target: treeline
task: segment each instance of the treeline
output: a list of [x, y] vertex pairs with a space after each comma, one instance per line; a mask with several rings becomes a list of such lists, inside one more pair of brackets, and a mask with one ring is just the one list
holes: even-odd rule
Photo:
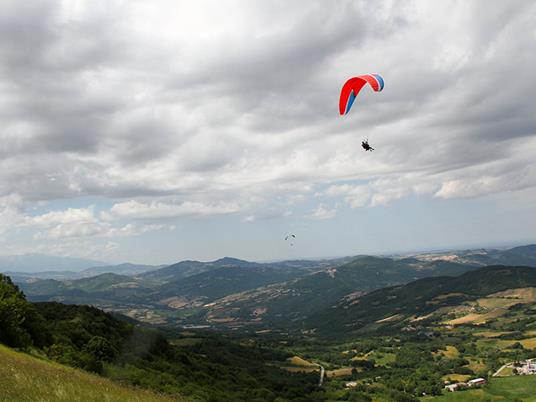
[[253, 345], [242, 345], [218, 335], [198, 335], [194, 342], [180, 346], [171, 344], [160, 332], [138, 327], [95, 308], [87, 306], [64, 305], [59, 303], [29, 303], [8, 277], [0, 274], [0, 342], [12, 347], [23, 349], [37, 348], [51, 359], [75, 367], [94, 372], [118, 381], [171, 394], [175, 393], [205, 401], [325, 401], [322, 391], [317, 386], [317, 374], [290, 374], [279, 369], [287, 354]]

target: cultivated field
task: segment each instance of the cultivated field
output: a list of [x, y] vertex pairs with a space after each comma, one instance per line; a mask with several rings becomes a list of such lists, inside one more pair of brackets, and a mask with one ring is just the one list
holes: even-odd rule
[[440, 397], [430, 398], [422, 398], [421, 401], [448, 402], [471, 402], [500, 401], [504, 402], [518, 399], [524, 402], [536, 402], [536, 376], [514, 376], [516, 377], [493, 378], [487, 386], [479, 389], [454, 392], [449, 392]]

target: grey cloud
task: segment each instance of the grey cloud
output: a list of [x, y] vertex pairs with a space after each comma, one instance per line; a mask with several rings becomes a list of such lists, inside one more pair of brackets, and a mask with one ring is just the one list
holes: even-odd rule
[[[247, 23], [241, 35], [226, 34], [196, 43], [195, 32], [183, 32], [167, 44], [139, 31], [127, 5], [99, 1], [71, 19], [61, 3], [51, 1], [19, 2], [3, 2], [0, 14], [0, 88], [7, 88], [1, 96], [0, 122], [4, 128], [0, 150], [0, 196], [16, 193], [30, 201], [98, 195], [111, 198], [161, 197], [206, 198], [210, 201], [226, 201], [263, 192], [256, 205], [264, 206], [270, 197], [301, 192], [296, 189], [349, 179], [374, 180], [381, 176], [398, 177], [416, 172], [424, 183], [433, 182], [438, 187], [467, 176], [474, 180], [486, 164], [497, 163], [493, 176], [521, 175], [529, 159], [514, 164], [521, 145], [534, 150], [535, 120], [533, 114], [536, 85], [530, 78], [536, 61], [532, 31], [536, 7], [528, 1], [482, 7], [482, 3], [446, 3], [441, 7], [452, 8], [452, 19], [436, 14], [420, 20], [411, 9], [425, 6], [426, 2], [403, 3], [371, 16], [369, 3], [344, 2], [328, 6], [325, 2], [245, 4], [234, 12]], [[364, 93], [364, 101], [346, 118], [338, 117], [337, 104], [340, 85], [349, 75], [362, 73], [376, 65], [386, 76], [386, 88], [382, 94]], [[361, 157], [358, 142], [367, 135], [378, 146], [373, 158]], [[492, 191], [510, 188], [499, 178]], [[260, 215], [253, 205], [246, 206], [247, 214]], [[164, 17], [168, 4], [158, 4]], [[534, 185], [529, 181], [522, 181], [518, 187]]]

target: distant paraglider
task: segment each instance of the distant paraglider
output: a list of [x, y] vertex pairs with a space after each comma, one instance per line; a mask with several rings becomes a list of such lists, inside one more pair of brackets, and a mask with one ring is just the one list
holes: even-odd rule
[[[346, 115], [350, 110], [357, 96], [361, 90], [367, 83], [372, 87], [375, 92], [381, 92], [384, 87], [384, 80], [379, 74], [369, 74], [351, 78], [342, 86], [339, 102], [339, 109], [340, 115]], [[369, 144], [367, 139], [362, 141], [362, 146], [365, 151], [373, 151], [374, 149]]]
[[293, 240], [297, 237], [293, 234], [290, 234], [285, 237], [285, 241], [289, 242], [290, 246], [293, 246], [294, 245]]

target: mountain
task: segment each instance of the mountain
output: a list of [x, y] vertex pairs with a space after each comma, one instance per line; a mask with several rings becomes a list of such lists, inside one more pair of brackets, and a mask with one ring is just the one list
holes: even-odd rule
[[[341, 335], [347, 335], [356, 331], [373, 330], [383, 327], [399, 327], [413, 323], [426, 322], [435, 312], [441, 316], [451, 311], [446, 308], [460, 305], [474, 301], [482, 297], [511, 289], [528, 288], [536, 287], [536, 269], [529, 267], [490, 266], [472, 270], [457, 277], [433, 277], [421, 279], [404, 285], [383, 288], [354, 299], [346, 298], [308, 318], [306, 325], [320, 334]], [[479, 309], [469, 308], [465, 309], [474, 313]], [[507, 297], [499, 295], [498, 298]]]
[[273, 283], [283, 282], [306, 274], [303, 270], [298, 268], [278, 269], [268, 266], [224, 266], [215, 268], [210, 271], [187, 277], [182, 279], [171, 281], [159, 287], [157, 294], [152, 298], [166, 298], [176, 296], [191, 298], [201, 297], [209, 301], [231, 294]]
[[50, 279], [41, 280], [27, 279], [16, 283], [27, 296], [33, 301], [59, 301], [76, 304], [87, 304], [105, 306], [112, 304], [118, 304], [125, 300], [131, 300], [137, 303], [143, 303], [142, 297], [152, 293], [151, 282], [129, 276], [106, 273], [92, 277], [69, 281], [61, 281]]
[[332, 305], [343, 298], [351, 300], [369, 291], [388, 286], [410, 282], [416, 279], [430, 276], [459, 275], [475, 267], [442, 261], [421, 261], [411, 258], [397, 259], [363, 256], [347, 263], [298, 277], [286, 282], [267, 286], [237, 294], [232, 294], [210, 303], [206, 318], [210, 323], [221, 323], [226, 326], [239, 327], [250, 325], [265, 328], [287, 328], [300, 324], [307, 316]]
[[205, 272], [218, 267], [218, 265], [196, 261], [182, 261], [177, 263], [158, 269], [141, 274], [140, 276], [146, 279], [155, 280], [163, 282], [167, 282], [171, 280], [176, 280], [201, 273]]
[[18, 272], [22, 273], [52, 271], [81, 271], [88, 268], [107, 265], [106, 263], [98, 261], [80, 258], [51, 256], [39, 254], [25, 254], [27, 255], [0, 256], [0, 272]]
[[81, 272], [69, 271], [54, 271], [32, 272], [21, 272], [5, 271], [4, 274], [12, 278], [16, 282], [22, 282], [41, 279], [68, 280], [81, 278]]
[[79, 273], [83, 277], [89, 277], [105, 273], [112, 273], [120, 275], [137, 275], [148, 272], [160, 269], [166, 266], [164, 265], [158, 265], [158, 266], [138, 264], [126, 263], [116, 265], [98, 266], [85, 269]]
[[[32, 301], [49, 301], [53, 300], [77, 304], [89, 304], [116, 311], [151, 324], [160, 324], [173, 322], [181, 316], [190, 317], [193, 313], [198, 314], [199, 308], [218, 298], [269, 284], [283, 282], [297, 278], [347, 260], [343, 259], [314, 261], [304, 260], [263, 263], [256, 263], [227, 257], [210, 262], [185, 261], [166, 267], [130, 277], [111, 274], [76, 280], [39, 280], [32, 277], [16, 276], [15, 281]], [[97, 283], [88, 287], [87, 283]], [[207, 324], [201, 319], [203, 325]]]
[[22, 282], [31, 279], [43, 279], [66, 280], [73, 280], [95, 276], [105, 273], [114, 273], [120, 275], [137, 275], [164, 267], [163, 265], [157, 266], [136, 264], [126, 263], [116, 265], [107, 265], [88, 268], [81, 271], [54, 271], [32, 272], [15, 272], [9, 271], [3, 272], [17, 282]]
[[381, 288], [405, 284], [422, 278], [442, 276], [457, 276], [478, 268], [485, 260], [531, 260], [535, 246], [526, 246], [502, 251], [469, 250], [449, 253], [420, 254], [415, 256], [392, 258], [365, 256], [320, 261], [301, 260], [258, 263], [227, 257], [210, 262], [184, 261], [158, 269], [154, 269], [134, 276], [110, 274], [84, 280], [42, 281], [17, 277], [17, 282], [33, 301], [59, 300], [68, 303], [96, 305], [153, 324], [184, 325], [201, 325], [238, 330], [270, 330], [281, 331], [303, 328], [306, 322], [338, 305], [355, 302], [366, 294]]
[[297, 269], [310, 270], [319, 269], [335, 265], [338, 265], [351, 259], [350, 257], [346, 257], [334, 259], [312, 260], [300, 260], [280, 261], [265, 263], [260, 263], [247, 261], [229, 257], [225, 257], [214, 261], [208, 262], [191, 261], [189, 260], [179, 262], [165, 267], [141, 274], [142, 278], [164, 282], [170, 282], [175, 281], [220, 268], [260, 268], [283, 269]]
[[427, 253], [415, 255], [414, 258], [422, 260], [441, 260], [481, 266], [496, 265], [523, 266], [529, 266], [536, 267], [536, 245], [525, 245], [504, 250], [492, 249], [481, 249], [465, 250], [431, 253]]

